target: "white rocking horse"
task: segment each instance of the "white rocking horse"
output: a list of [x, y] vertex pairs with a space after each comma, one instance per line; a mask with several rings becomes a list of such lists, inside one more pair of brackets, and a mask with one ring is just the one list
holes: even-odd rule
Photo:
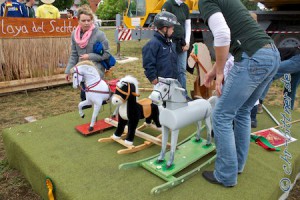
[[212, 126], [211, 121], [212, 105], [214, 105], [216, 98], [214, 96], [207, 100], [202, 99], [198, 99], [190, 102], [187, 102], [184, 94], [184, 90], [178, 81], [174, 79], [168, 78], [163, 78], [159, 77], [159, 83], [154, 86], [154, 89], [150, 96], [154, 104], [161, 105], [166, 101], [166, 108], [162, 108], [160, 111], [159, 119], [162, 126], [162, 146], [160, 154], [158, 158], [158, 162], [162, 162], [165, 156], [168, 138], [169, 128], [171, 131], [171, 145], [170, 158], [167, 164], [167, 169], [173, 164], [179, 131], [179, 129], [194, 122], [197, 122], [197, 128], [196, 141], [200, 141], [201, 121], [205, 119], [207, 134], [207, 141], [206, 145], [211, 145], [211, 134]]
[[79, 114], [83, 119], [85, 115], [83, 112], [82, 107], [88, 105], [93, 105], [94, 108], [92, 117], [91, 122], [89, 127], [89, 131], [93, 131], [96, 120], [104, 100], [105, 101], [110, 98], [110, 91], [109, 87], [107, 83], [101, 79], [100, 74], [93, 62], [89, 61], [81, 61], [83, 62], [79, 62], [76, 66], [72, 68], [70, 72], [73, 73], [73, 88], [78, 88], [78, 87], [82, 90], [84, 89], [79, 84], [83, 81], [86, 86], [84, 90], [86, 94], [86, 100], [83, 101], [78, 104]]

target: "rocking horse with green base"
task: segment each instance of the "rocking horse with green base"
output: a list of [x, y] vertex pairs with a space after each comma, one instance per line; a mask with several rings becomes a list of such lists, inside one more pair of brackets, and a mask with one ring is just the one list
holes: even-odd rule
[[[159, 78], [159, 83], [155, 85], [154, 89], [150, 96], [153, 102], [158, 105], [162, 105], [164, 101], [166, 103], [166, 107], [160, 109], [159, 119], [162, 126], [162, 146], [160, 154], [134, 162], [122, 164], [118, 167], [121, 169], [126, 169], [141, 166], [168, 182], [156, 187], [151, 190], [151, 194], [157, 194], [184, 182], [198, 172], [205, 166], [211, 163], [215, 159], [215, 155], [203, 163], [203, 164], [189, 172], [178, 177], [173, 176], [188, 166], [215, 150], [215, 145], [211, 141], [211, 115], [213, 106], [216, 100], [215, 96], [211, 97], [207, 100], [203, 99], [198, 99], [187, 103], [184, 93], [184, 90], [177, 80], [169, 78]], [[186, 139], [178, 144], [177, 142], [179, 131], [183, 127], [196, 122], [197, 127], [197, 131]], [[202, 120], [205, 120], [206, 125], [207, 139], [200, 138], [200, 134], [203, 129], [202, 124]], [[166, 153], [166, 146], [168, 139], [169, 129], [171, 132], [171, 150]]]

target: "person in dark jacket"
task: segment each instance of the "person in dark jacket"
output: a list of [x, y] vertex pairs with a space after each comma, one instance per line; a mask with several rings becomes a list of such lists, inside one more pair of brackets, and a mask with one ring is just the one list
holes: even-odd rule
[[171, 78], [178, 79], [177, 58], [176, 48], [174, 43], [172, 43], [170, 39], [173, 33], [175, 24], [178, 24], [176, 16], [171, 13], [166, 11], [162, 11], [162, 12], [156, 15], [154, 20], [154, 24], [158, 30], [154, 33], [154, 37], [143, 47], [142, 51], [144, 72], [149, 81], [154, 85], [158, 83], [158, 77]]
[[15, 0], [6, 0], [5, 2], [1, 4], [0, 9], [0, 16], [4, 18], [5, 8], [7, 5], [7, 13], [5, 17], [28, 17], [28, 14], [24, 4], [20, 3]]
[[35, 3], [35, 0], [26, 0], [26, 2], [25, 6], [28, 13], [28, 17], [31, 18], [35, 18], [35, 11], [33, 7]]

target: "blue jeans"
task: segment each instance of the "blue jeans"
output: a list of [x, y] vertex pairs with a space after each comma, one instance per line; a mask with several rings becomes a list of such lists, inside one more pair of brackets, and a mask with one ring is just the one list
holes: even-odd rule
[[297, 88], [299, 84], [300, 80], [300, 54], [296, 55], [287, 60], [282, 61], [280, 65], [276, 74], [270, 82], [266, 87], [260, 98], [259, 98], [262, 103], [268, 92], [269, 88], [274, 80], [281, 78], [284, 74], [291, 74], [292, 81], [291, 82], [291, 92], [287, 94], [290, 98], [291, 96], [291, 102], [292, 110], [294, 107], [294, 102], [296, 95]]
[[[237, 184], [237, 173], [243, 171], [247, 159], [250, 140], [251, 125], [250, 112], [265, 87], [270, 81], [275, 74], [280, 64], [280, 55], [274, 44], [271, 48], [260, 48], [254, 55], [250, 57], [245, 53], [243, 53], [241, 62], [235, 62], [230, 72], [222, 89], [222, 94], [218, 99], [213, 114], [213, 130], [214, 130], [217, 155], [214, 173], [215, 178], [225, 186], [232, 186]], [[234, 120], [234, 131], [232, 124]]]
[[187, 57], [187, 51], [180, 53], [178, 53], [177, 61], [178, 73], [178, 80], [183, 88], [186, 89], [186, 73]]

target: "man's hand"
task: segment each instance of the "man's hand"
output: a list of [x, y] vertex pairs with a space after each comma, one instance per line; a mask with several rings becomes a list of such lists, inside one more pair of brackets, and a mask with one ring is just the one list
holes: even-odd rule
[[65, 76], [66, 81], [68, 81], [69, 83], [70, 79], [70, 74], [66, 74], [66, 78]]
[[154, 85], [156, 85], [158, 82], [157, 78], [156, 80], [155, 78], [151, 83]]
[[88, 54], [84, 54], [80, 56], [80, 60], [89, 60], [89, 55]]
[[183, 52], [190, 50], [189, 49], [189, 44], [186, 44], [186, 45], [182, 47]]
[[216, 78], [216, 74], [215, 69], [214, 67], [211, 71], [206, 74], [205, 73], [204, 81], [204, 85], [208, 88], [210, 88], [211, 85], [213, 80]]
[[216, 75], [215, 88], [217, 95], [217, 96], [221, 96], [222, 94], [222, 87], [224, 78], [224, 74], [221, 73]]

